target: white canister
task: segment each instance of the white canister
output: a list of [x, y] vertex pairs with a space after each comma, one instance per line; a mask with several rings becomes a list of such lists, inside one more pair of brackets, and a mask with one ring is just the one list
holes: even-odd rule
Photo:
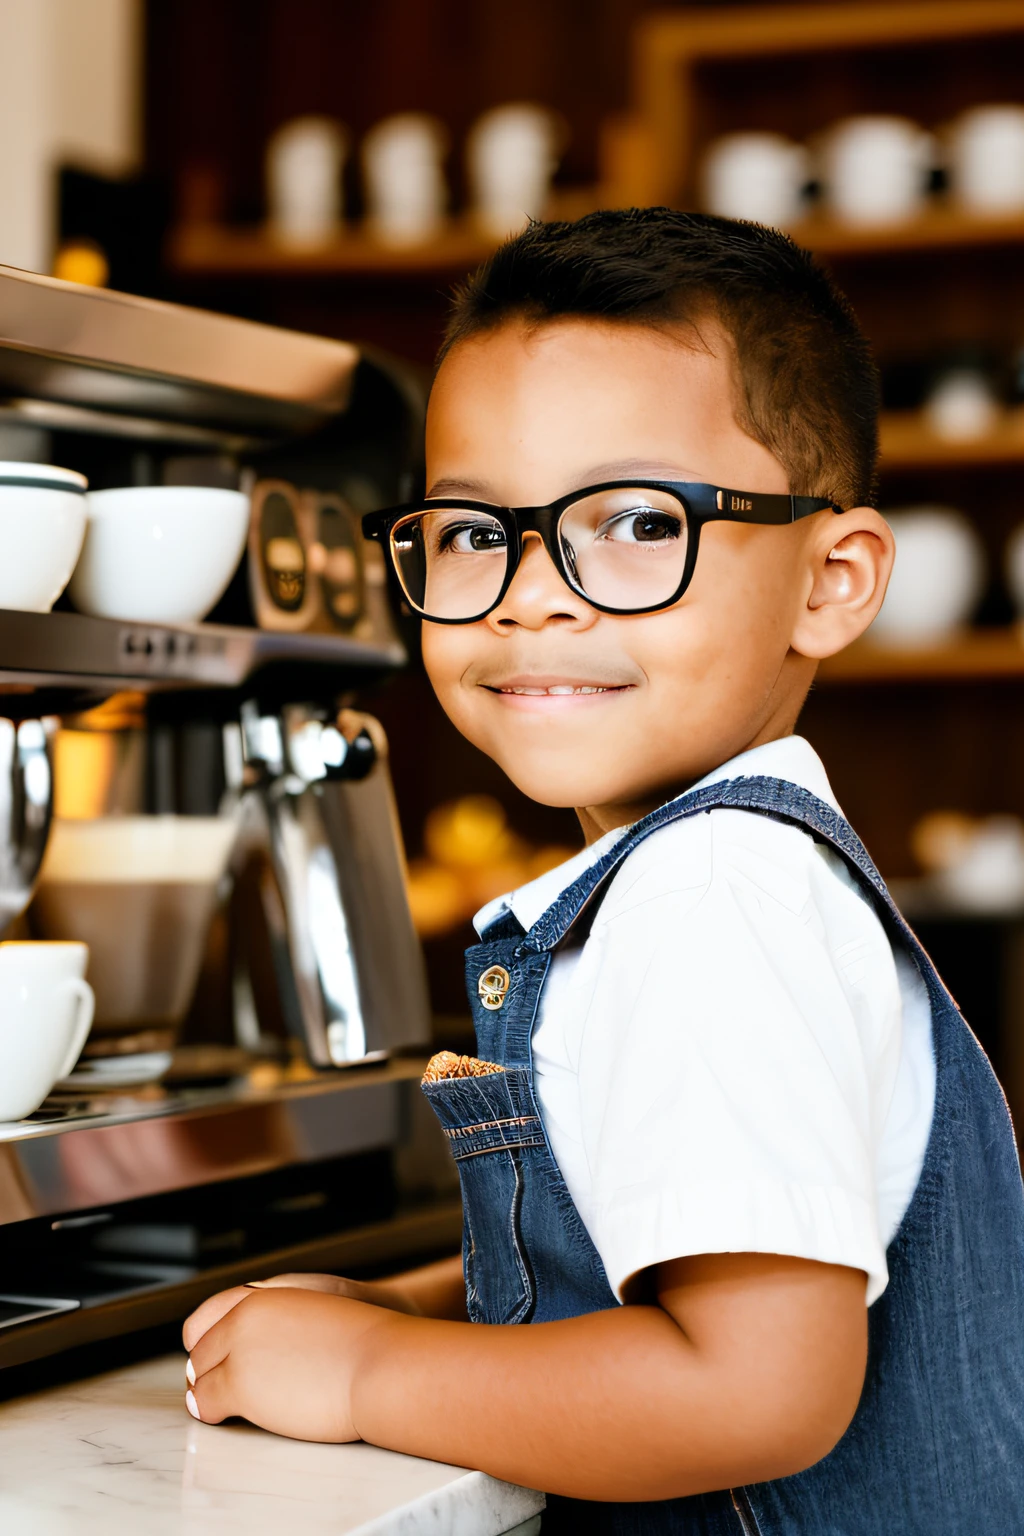
[[961, 115], [952, 126], [949, 141], [949, 165], [951, 186], [959, 202], [968, 210], [978, 213], [1011, 213], [1024, 209], [1024, 107], [1010, 104], [990, 104], [974, 108]]
[[955, 907], [976, 912], [1019, 911], [1024, 903], [1024, 826], [1016, 816], [991, 816], [977, 825], [968, 840], [961, 856], [952, 866], [940, 872], [935, 879], [936, 888]]
[[885, 601], [870, 630], [872, 639], [895, 644], [920, 645], [937, 642], [955, 631], [968, 620], [982, 593], [986, 576], [984, 554], [980, 539], [968, 519], [956, 510], [939, 506], [923, 506], [886, 514], [896, 541], [896, 559]]
[[1002, 409], [991, 380], [981, 369], [973, 367], [951, 368], [939, 378], [925, 401], [923, 415], [927, 429], [942, 441], [967, 443], [985, 438], [996, 428]]
[[723, 136], [711, 145], [704, 160], [702, 176], [704, 205], [711, 212], [724, 217], [750, 220], [773, 227], [784, 227], [798, 221], [805, 208], [804, 194], [809, 172], [808, 154], [805, 148], [777, 134], [766, 132], [743, 132]]
[[402, 113], [383, 120], [368, 132], [361, 147], [369, 221], [375, 235], [385, 243], [397, 245], [423, 243], [438, 234], [447, 206], [447, 189], [441, 164], [448, 147], [448, 134], [440, 122], [425, 114]]
[[833, 126], [826, 136], [822, 155], [827, 203], [836, 218], [852, 224], [892, 224], [911, 218], [921, 210], [927, 195], [929, 175], [935, 159], [935, 140], [913, 121], [896, 116], [869, 115], [846, 118]]
[[530, 218], [544, 218], [565, 129], [559, 117], [547, 108], [528, 103], [511, 103], [486, 112], [476, 122], [468, 135], [466, 153], [468, 174], [476, 222], [489, 234], [499, 239], [519, 231]]
[[337, 235], [343, 213], [341, 175], [349, 137], [341, 124], [327, 117], [308, 116], [293, 120], [277, 130], [271, 139], [266, 153], [266, 178], [271, 229], [276, 237], [286, 244], [313, 246], [326, 243]]

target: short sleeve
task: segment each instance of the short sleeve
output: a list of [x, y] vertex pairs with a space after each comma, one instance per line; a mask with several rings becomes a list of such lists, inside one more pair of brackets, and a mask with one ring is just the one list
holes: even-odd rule
[[[894, 960], [880, 922], [858, 893], [829, 874], [807, 834], [746, 812], [724, 811], [664, 829], [677, 843], [640, 862], [605, 902], [585, 954], [594, 996], [578, 1042], [577, 1075], [583, 1145], [592, 1185], [587, 1225], [617, 1294], [631, 1275], [656, 1263], [692, 1254], [748, 1251], [783, 1254], [863, 1269], [869, 1304], [885, 1289], [887, 1272], [878, 1214], [875, 1156], [899, 1055], [900, 1003]], [[707, 881], [697, 888], [673, 878], [673, 867], [687, 867], [687, 836], [710, 838]]]

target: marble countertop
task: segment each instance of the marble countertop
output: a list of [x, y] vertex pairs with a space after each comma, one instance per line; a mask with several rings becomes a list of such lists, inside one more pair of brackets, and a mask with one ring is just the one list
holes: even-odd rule
[[174, 1354], [0, 1404], [0, 1530], [7, 1536], [190, 1536], [339, 1533], [349, 1536], [496, 1536], [506, 1532], [535, 1533], [544, 1496], [464, 1469], [397, 1454], [365, 1444], [331, 1446], [289, 1441], [245, 1425], [209, 1426], [193, 1421], [184, 1410], [184, 1356]]

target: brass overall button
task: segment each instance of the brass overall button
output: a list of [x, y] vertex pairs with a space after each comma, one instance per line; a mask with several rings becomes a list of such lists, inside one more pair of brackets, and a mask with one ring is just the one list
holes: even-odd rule
[[483, 1007], [493, 1011], [501, 1008], [510, 985], [510, 976], [507, 970], [500, 966], [491, 966], [478, 979], [478, 994]]

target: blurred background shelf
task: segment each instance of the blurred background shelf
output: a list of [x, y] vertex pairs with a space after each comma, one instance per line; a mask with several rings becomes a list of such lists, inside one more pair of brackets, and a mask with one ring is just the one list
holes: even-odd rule
[[330, 244], [305, 247], [281, 243], [266, 228], [195, 224], [179, 227], [169, 239], [167, 257], [170, 269], [184, 276], [211, 277], [229, 275], [288, 276], [313, 273], [352, 276], [462, 272], [486, 259], [498, 244], [469, 224], [452, 221], [439, 236], [425, 244], [387, 245], [362, 228], [355, 227]]
[[797, 243], [821, 256], [834, 260], [910, 255], [930, 251], [954, 251], [978, 248], [1021, 245], [1024, 241], [1024, 217], [1017, 214], [984, 217], [950, 206], [940, 205], [906, 222], [881, 225], [855, 226], [824, 217], [809, 219], [787, 230]]
[[[172, 231], [166, 248], [169, 268], [183, 276], [253, 275], [276, 276], [310, 273], [361, 276], [377, 274], [414, 274], [467, 269], [490, 257], [498, 243], [467, 221], [452, 220], [437, 237], [424, 244], [390, 245], [379, 240], [366, 228], [356, 225], [328, 244], [303, 247], [280, 242], [267, 227], [188, 223]], [[798, 224], [788, 231], [798, 244], [832, 260], [881, 257], [921, 252], [1024, 245], [1024, 216], [984, 218], [941, 206], [903, 224], [857, 227], [821, 217]], [[598, 204], [597, 193], [574, 201]]]
[[818, 676], [819, 685], [857, 684], [969, 682], [973, 680], [1024, 680], [1024, 640], [1018, 627], [970, 630], [930, 646], [884, 646], [866, 638], [822, 664]]
[[[301, 274], [335, 274], [339, 276], [402, 275], [466, 270], [489, 258], [499, 243], [467, 220], [452, 220], [430, 242], [405, 245], [385, 244], [363, 225], [350, 226], [341, 237], [323, 245], [290, 245], [278, 239], [268, 227], [193, 223], [173, 229], [167, 243], [167, 267], [184, 277], [211, 277], [229, 275], [289, 276]], [[969, 215], [954, 207], [938, 207], [906, 223], [859, 227], [818, 216], [788, 229], [794, 241], [819, 255], [836, 261], [1024, 245], [1024, 216], [988, 217]], [[553, 208], [552, 215], [571, 217], [601, 203], [596, 191], [571, 199], [569, 208]]]
[[1024, 407], [1018, 406], [1003, 412], [990, 434], [967, 441], [953, 441], [941, 438], [931, 431], [919, 412], [886, 412], [880, 424], [880, 467], [882, 472], [979, 465], [1009, 465], [1024, 464]]
[[[480, 228], [470, 215], [456, 215], [446, 220], [437, 234], [424, 242], [392, 243], [381, 240], [370, 224], [360, 221], [345, 223], [338, 237], [324, 244], [298, 245], [282, 241], [268, 224], [246, 224], [194, 219], [174, 226], [167, 237], [164, 254], [168, 270], [183, 278], [250, 277], [284, 278], [315, 275], [354, 279], [380, 277], [458, 276], [487, 259], [499, 245], [498, 239]], [[602, 205], [601, 190], [595, 184], [553, 191], [547, 212], [549, 217], [572, 219]]]

